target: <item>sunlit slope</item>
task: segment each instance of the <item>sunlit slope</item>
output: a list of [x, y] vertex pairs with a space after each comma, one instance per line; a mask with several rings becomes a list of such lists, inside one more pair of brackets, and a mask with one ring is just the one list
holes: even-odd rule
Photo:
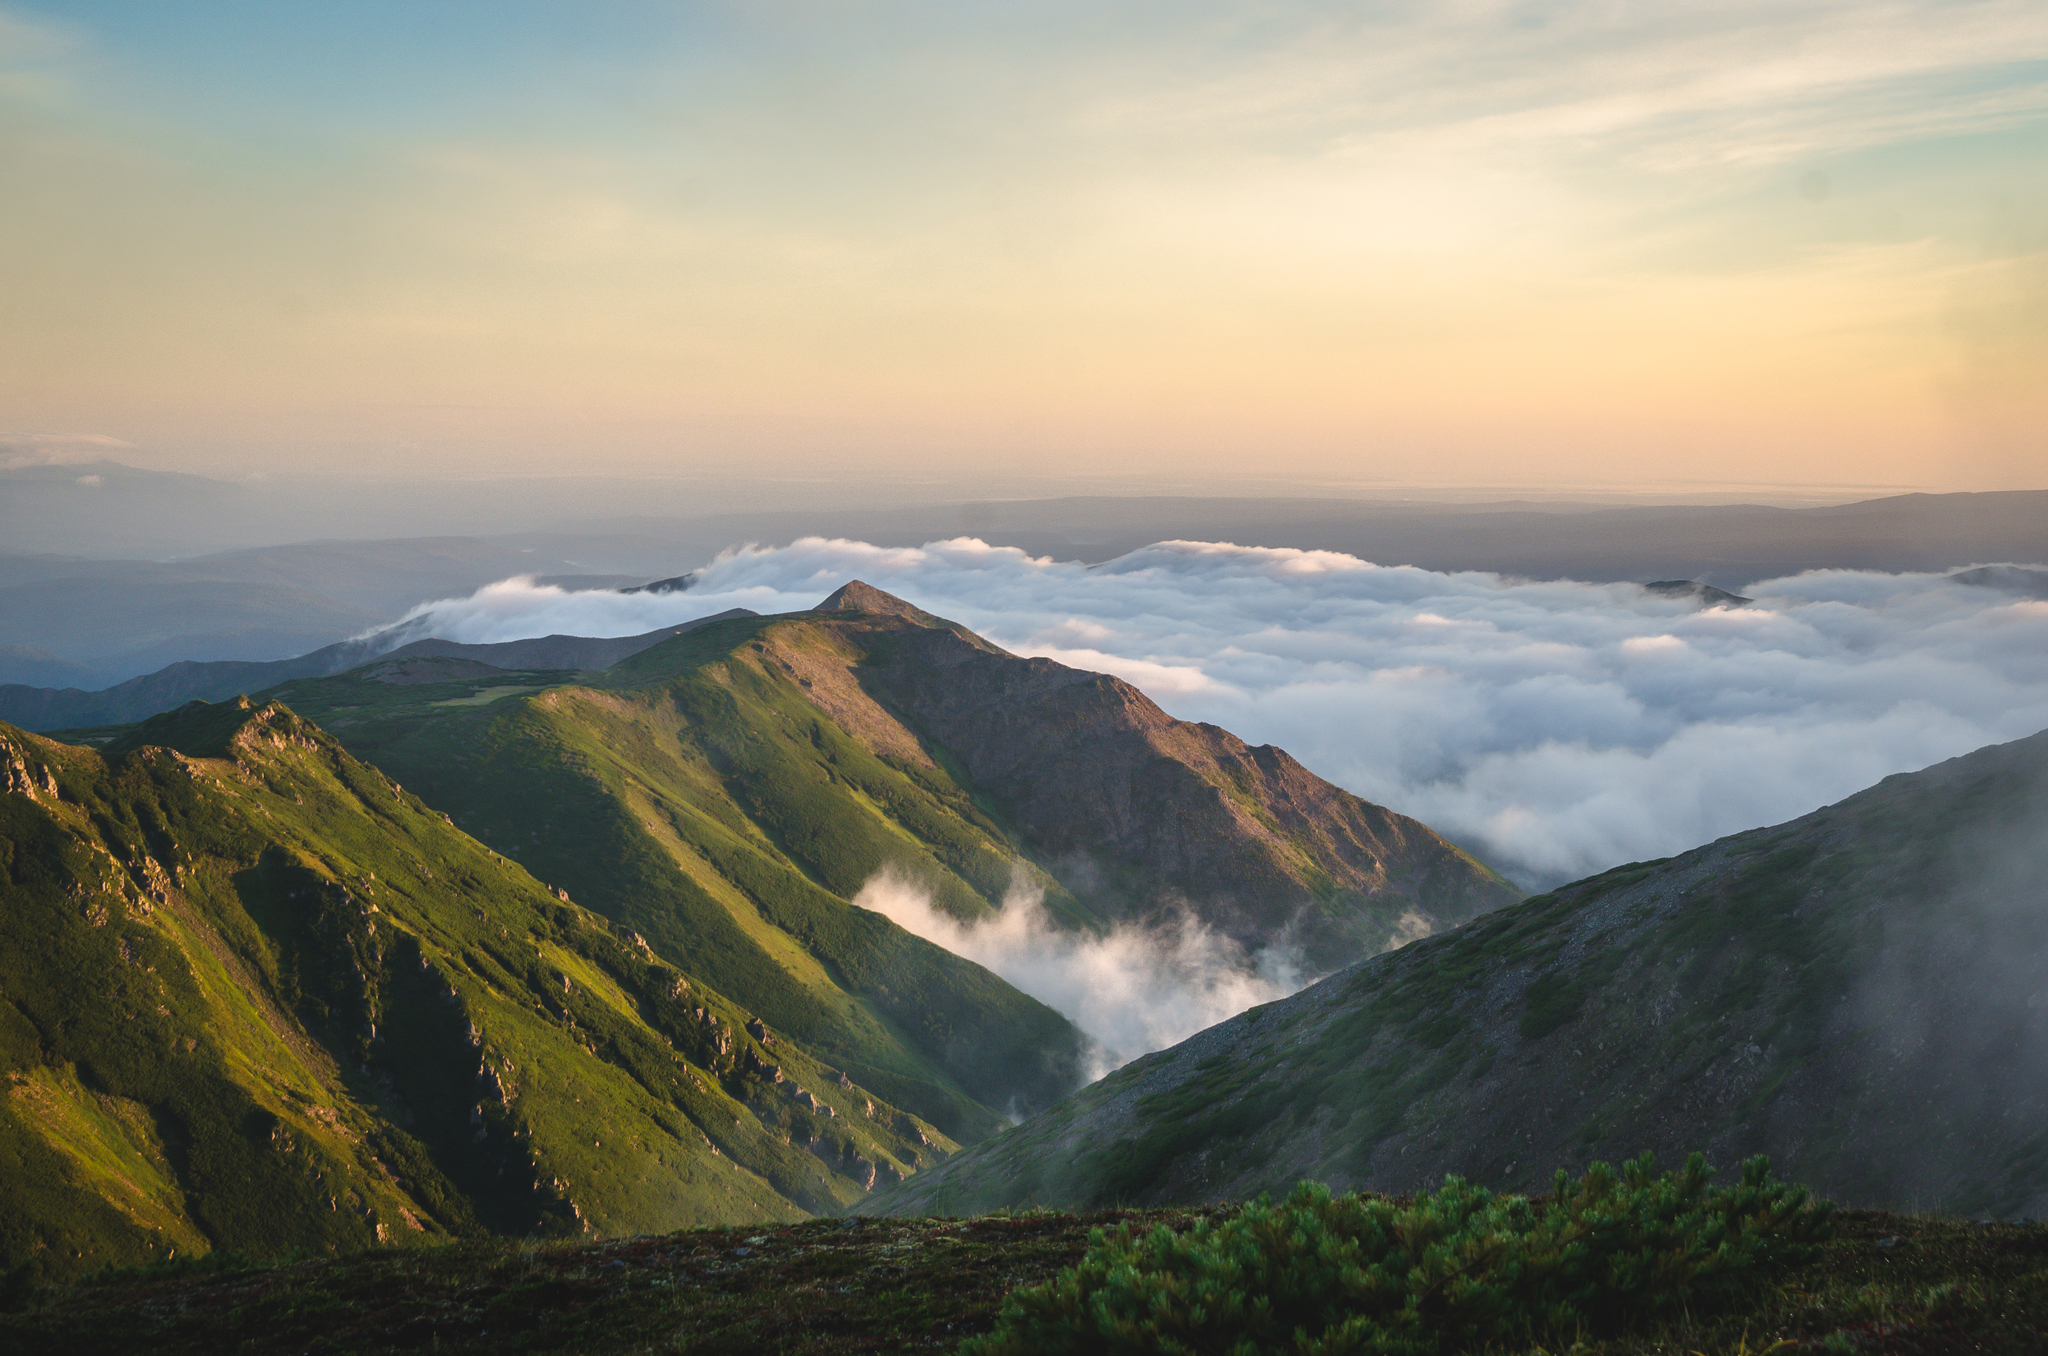
[[1011, 881], [1013, 855], [997, 830], [943, 771], [879, 755], [817, 708], [766, 652], [758, 622], [728, 622], [665, 643], [658, 664], [628, 662], [596, 685], [529, 686], [485, 679], [392, 683], [379, 668], [287, 688], [291, 700], [332, 723], [337, 737], [454, 816], [456, 822], [581, 903], [643, 934], [652, 947], [885, 1096], [965, 1140], [989, 1132], [1007, 1109], [1047, 1106], [1080, 1083], [1081, 1038], [1065, 1019], [982, 969], [848, 902], [872, 872], [890, 864], [929, 882], [941, 900], [961, 912], [987, 911]]
[[100, 753], [0, 727], [0, 1055], [9, 1083], [0, 1110], [0, 1268], [28, 1265], [48, 1275], [224, 1245], [262, 1252], [419, 1241], [480, 1233], [625, 1233], [835, 1210], [950, 1147], [942, 1136], [766, 1028], [747, 1029], [750, 1013], [657, 958], [630, 932], [564, 902], [285, 708], [239, 701], [163, 715], [135, 730], [125, 751]]
[[1309, 1177], [1388, 1191], [1415, 1189], [1453, 1172], [1490, 1184], [1540, 1187], [1555, 1167], [1653, 1149], [1666, 1158], [1701, 1147], [1721, 1166], [1763, 1152], [1786, 1174], [1847, 1201], [2038, 1217], [2048, 1201], [2048, 733], [1900, 776], [1797, 821], [1724, 839], [1667, 861], [1618, 868], [1354, 968], [1287, 1000], [1253, 1010], [1139, 1062], [868, 1207], [903, 1212], [975, 1210], [1025, 1201], [1187, 1201], [1237, 1197]]
[[812, 612], [711, 624], [557, 687], [541, 674], [490, 678], [371, 669], [281, 690], [361, 755], [404, 780], [463, 826], [585, 904], [638, 930], [664, 954], [964, 1140], [999, 1124], [992, 1111], [1046, 1107], [1078, 1083], [1077, 1038], [1063, 1020], [981, 971], [849, 902], [884, 867], [926, 885], [938, 905], [966, 918], [991, 911], [1018, 885], [1042, 893], [1052, 913], [1079, 927], [1185, 906], [1254, 947], [1287, 939], [1330, 966], [1520, 897], [1511, 886], [1419, 823], [1347, 796], [1275, 749], [1251, 749], [1218, 729], [1175, 721], [1119, 679], [1012, 656], [958, 627], [855, 583]]

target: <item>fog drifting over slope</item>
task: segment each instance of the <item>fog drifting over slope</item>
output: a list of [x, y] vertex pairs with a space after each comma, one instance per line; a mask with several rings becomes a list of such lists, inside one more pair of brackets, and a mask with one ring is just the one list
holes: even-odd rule
[[569, 593], [515, 580], [414, 610], [407, 631], [463, 641], [496, 641], [548, 634], [627, 635], [736, 606], [767, 613], [803, 610], [855, 577], [968, 626], [1013, 651], [1125, 677], [1177, 717], [1220, 724], [1252, 743], [1276, 743], [1327, 779], [1431, 825], [1533, 889], [1633, 860], [1669, 855], [1726, 833], [1791, 818], [1899, 772], [2048, 727], [2048, 603], [1928, 575], [1825, 571], [1751, 585], [1752, 607], [1702, 609], [1627, 585], [1524, 581], [1378, 565], [1338, 553], [1167, 541], [1091, 568], [960, 538], [912, 549], [809, 537], [782, 548], [725, 552], [683, 594]]
[[1248, 955], [1239, 944], [1188, 914], [1148, 924], [1123, 922], [1102, 936], [1058, 928], [1047, 918], [1041, 891], [1012, 885], [996, 917], [968, 924], [935, 907], [926, 889], [886, 868], [869, 880], [851, 902], [884, 915], [905, 929], [981, 965], [1070, 1019], [1090, 1040], [1088, 1077], [1092, 1081], [1138, 1055], [1167, 1047], [1255, 1005], [1290, 995], [1306, 983], [1296, 954], [1282, 944]]

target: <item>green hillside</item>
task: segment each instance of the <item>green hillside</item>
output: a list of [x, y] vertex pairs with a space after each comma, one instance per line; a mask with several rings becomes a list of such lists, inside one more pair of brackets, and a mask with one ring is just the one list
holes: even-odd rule
[[[848, 902], [867, 876], [887, 862], [913, 867], [956, 909], [990, 907], [954, 864], [999, 894], [1011, 868], [991, 833], [972, 830], [973, 803], [941, 780], [915, 777], [882, 761], [755, 664], [734, 661], [748, 624], [722, 623], [704, 641], [661, 646], [666, 664], [690, 666], [681, 679], [557, 674], [392, 682], [382, 666], [284, 689], [360, 756], [396, 776], [464, 828], [579, 902], [643, 934], [651, 946], [879, 1092], [965, 1141], [991, 1132], [1008, 1105], [1046, 1106], [1081, 1083], [1081, 1038], [1065, 1020], [981, 969]], [[431, 680], [439, 666], [418, 663], [407, 677]]]
[[855, 584], [812, 613], [711, 622], [596, 673], [514, 674], [415, 660], [285, 685], [275, 691], [476, 836], [588, 907], [643, 934], [656, 950], [963, 1142], [1056, 1101], [1080, 1083], [1081, 1047], [1071, 1026], [979, 969], [849, 902], [884, 867], [926, 885], [938, 906], [965, 918], [990, 914], [1017, 883], [1041, 891], [1052, 913], [1084, 928], [1180, 899], [1253, 946], [1284, 934], [1312, 939], [1331, 965], [1519, 897], [1508, 884], [1421, 825], [1348, 796], [1273, 749], [1252, 750], [1220, 730], [1174, 721], [1120, 680], [1009, 655], [964, 630]]
[[105, 753], [0, 727], [0, 1118], [0, 1268], [46, 1278], [219, 1247], [267, 1254], [508, 1234], [623, 1234], [836, 1211], [954, 1147], [940, 1132], [810, 1053], [702, 980], [659, 959], [639, 935], [566, 902], [284, 707], [239, 701], [160, 716]]
[[1019, 1203], [1174, 1202], [1239, 1198], [1312, 1177], [1345, 1188], [1415, 1191], [1453, 1172], [1489, 1186], [1538, 1188], [1557, 1167], [1652, 1149], [1668, 1162], [1699, 1146], [1719, 1165], [1767, 1153], [1780, 1171], [1844, 1202], [2038, 1218], [2048, 1209], [2048, 732], [1898, 777], [1791, 823], [1732, 836], [1666, 861], [1619, 867], [1353, 968], [1130, 1065], [1050, 1111], [863, 1206], [905, 1214], [963, 1212]]

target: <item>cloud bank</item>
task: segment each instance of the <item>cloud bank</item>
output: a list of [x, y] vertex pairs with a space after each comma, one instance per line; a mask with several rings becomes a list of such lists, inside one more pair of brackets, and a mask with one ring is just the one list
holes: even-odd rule
[[1235, 941], [1186, 916], [1157, 927], [1122, 924], [1104, 936], [1058, 930], [1047, 920], [1040, 892], [1012, 887], [997, 918], [969, 924], [933, 907], [927, 890], [886, 869], [872, 878], [852, 900], [856, 906], [882, 913], [903, 928], [979, 964], [1066, 1016], [1092, 1041], [1087, 1074], [1091, 1082], [1133, 1057], [1167, 1047], [1253, 1006], [1289, 995], [1305, 983], [1295, 956], [1282, 947], [1247, 955]]
[[1633, 860], [1665, 856], [1727, 833], [1795, 817], [1896, 773], [2048, 727], [2048, 603], [1935, 575], [1826, 571], [1758, 583], [1751, 607], [1703, 609], [1623, 584], [1536, 582], [1380, 565], [1339, 553], [1166, 541], [1092, 568], [964, 538], [905, 549], [810, 537], [780, 548], [730, 550], [706, 567], [689, 593], [661, 595], [574, 594], [515, 580], [414, 610], [411, 632], [479, 642], [548, 634], [627, 635], [739, 605], [766, 613], [804, 609], [855, 577], [971, 627], [1012, 651], [1124, 676], [1177, 717], [1215, 722], [1253, 743], [1277, 743], [1330, 781], [1432, 825], [1533, 889]]

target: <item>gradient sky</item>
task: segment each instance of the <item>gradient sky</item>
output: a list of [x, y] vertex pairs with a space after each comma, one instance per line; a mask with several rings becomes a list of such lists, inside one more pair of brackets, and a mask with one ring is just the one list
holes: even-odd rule
[[980, 3], [351, 3], [0, 3], [0, 444], [188, 469], [451, 474], [577, 470], [682, 473], [800, 464], [856, 475], [1156, 476], [1163, 487], [1241, 476], [1368, 485], [2043, 487], [2048, 473], [2048, 6], [2037, 0], [1719, 3]]

